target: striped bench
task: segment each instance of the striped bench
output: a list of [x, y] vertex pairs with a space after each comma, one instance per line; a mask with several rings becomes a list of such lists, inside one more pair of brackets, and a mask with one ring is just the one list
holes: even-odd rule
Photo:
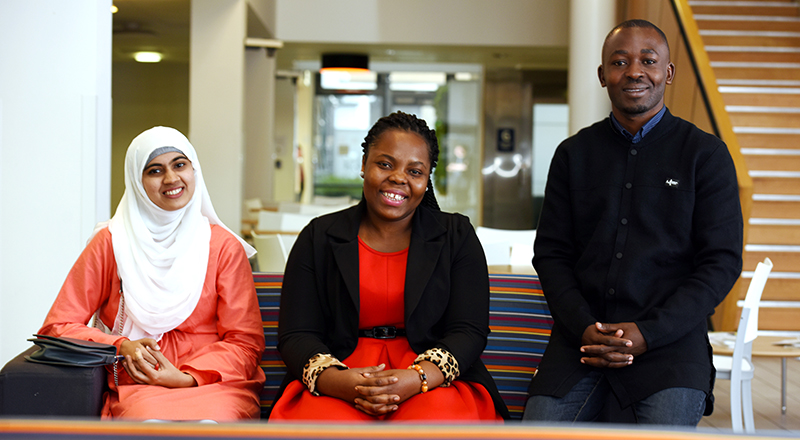
[[[548, 342], [553, 321], [542, 292], [538, 277], [531, 275], [512, 275], [490, 274], [490, 332], [487, 345], [481, 357], [493, 377], [513, 419], [521, 418], [527, 395], [527, 388], [543, 354]], [[263, 419], [268, 418], [277, 392], [286, 372], [285, 367], [277, 350], [277, 336], [278, 314], [283, 274], [253, 273], [254, 277], [266, 340], [266, 348], [262, 357], [261, 366], [266, 375], [266, 381], [260, 397]]]

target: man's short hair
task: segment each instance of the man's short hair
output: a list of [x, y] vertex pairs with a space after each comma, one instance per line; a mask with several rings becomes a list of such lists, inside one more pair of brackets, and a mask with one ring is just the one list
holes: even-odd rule
[[610, 31], [607, 35], [605, 39], [604, 44], [611, 36], [614, 32], [620, 29], [635, 28], [649, 28], [653, 29], [658, 33], [662, 40], [669, 51], [669, 44], [666, 36], [662, 30], [652, 23], [646, 20], [640, 19], [632, 19], [623, 22], [619, 24]]

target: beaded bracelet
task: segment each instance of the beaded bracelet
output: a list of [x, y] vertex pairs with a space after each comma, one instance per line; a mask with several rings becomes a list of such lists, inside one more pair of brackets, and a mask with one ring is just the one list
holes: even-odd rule
[[451, 384], [460, 374], [458, 362], [454, 356], [446, 350], [439, 348], [432, 348], [419, 355], [415, 360], [413, 364], [417, 364], [423, 361], [428, 361], [437, 366], [444, 376], [444, 381], [439, 387], [449, 387]]
[[417, 364], [414, 364], [410, 366], [409, 365], [408, 369], [412, 369], [417, 371], [419, 373], [421, 381], [421, 393], [425, 393], [429, 390], [428, 389], [427, 377], [423, 370], [421, 366]]

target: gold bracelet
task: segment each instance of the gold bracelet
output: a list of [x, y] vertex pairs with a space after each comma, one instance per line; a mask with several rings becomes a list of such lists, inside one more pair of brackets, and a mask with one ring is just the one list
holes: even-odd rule
[[409, 365], [408, 369], [412, 369], [417, 371], [419, 373], [421, 381], [421, 393], [425, 393], [429, 390], [428, 389], [427, 377], [423, 370], [421, 366], [417, 364], [414, 364], [410, 366]]

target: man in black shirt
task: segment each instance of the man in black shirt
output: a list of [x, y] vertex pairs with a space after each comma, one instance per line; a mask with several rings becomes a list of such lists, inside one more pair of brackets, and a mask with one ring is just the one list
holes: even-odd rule
[[710, 405], [714, 375], [706, 321], [730, 290], [741, 272], [742, 222], [734, 164], [723, 141], [672, 115], [664, 104], [664, 90], [676, 74], [665, 35], [655, 25], [643, 20], [629, 20], [614, 28], [605, 39], [599, 75], [601, 85], [607, 88], [612, 105], [612, 115], [565, 140], [556, 151], [550, 167], [533, 260], [555, 322], [551, 338], [536, 375], [531, 382], [524, 419], [546, 421], [595, 421], [612, 393], [621, 408], [631, 408], [637, 423], [695, 426]]

